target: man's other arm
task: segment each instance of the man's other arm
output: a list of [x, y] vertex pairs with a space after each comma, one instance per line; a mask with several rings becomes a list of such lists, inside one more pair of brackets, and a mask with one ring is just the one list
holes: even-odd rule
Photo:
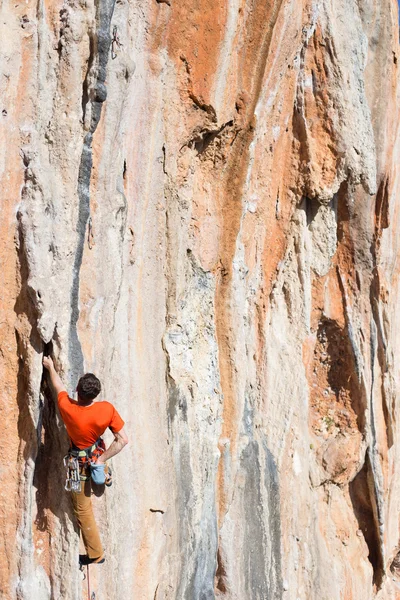
[[114, 440], [106, 451], [102, 454], [100, 456], [97, 461], [97, 464], [104, 464], [107, 460], [116, 455], [128, 444], [128, 438], [123, 428], [118, 432], [114, 434]]

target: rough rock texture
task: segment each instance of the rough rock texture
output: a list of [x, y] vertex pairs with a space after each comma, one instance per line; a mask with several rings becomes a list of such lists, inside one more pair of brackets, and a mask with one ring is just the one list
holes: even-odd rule
[[106, 548], [108, 568], [92, 568], [92, 586], [98, 598], [148, 600], [357, 600], [400, 598], [400, 440], [398, 403], [400, 334], [398, 263], [399, 223], [398, 12], [396, 0], [116, 0], [19, 1], [1, 4], [0, 34], [1, 318], [1, 501], [0, 596], [12, 600], [73, 600], [86, 597], [76, 562], [79, 543], [64, 482], [62, 459], [68, 441], [41, 367], [43, 352], [51, 352], [71, 392], [84, 369], [96, 372], [103, 382], [104, 397], [113, 402], [126, 420], [131, 446], [113, 461], [115, 483], [102, 499], [94, 498]]

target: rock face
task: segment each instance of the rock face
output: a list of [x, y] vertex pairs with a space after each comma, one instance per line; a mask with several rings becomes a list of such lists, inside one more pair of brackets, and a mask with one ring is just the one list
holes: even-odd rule
[[131, 445], [113, 460], [114, 486], [94, 502], [107, 554], [107, 567], [92, 568], [91, 579], [96, 598], [150, 600], [356, 600], [400, 598], [400, 530], [399, 354], [400, 350], [398, 248], [400, 230], [397, 163], [399, 155], [398, 8], [395, 0], [151, 0], [70, 0], [63, 2], [26, 1], [2, 5], [0, 24], [1, 253], [1, 337], [2, 413], [0, 595], [7, 600], [85, 599], [85, 586], [76, 565], [79, 542], [67, 493], [63, 492], [66, 434], [41, 367], [43, 352], [51, 352], [72, 395], [79, 375], [92, 370], [102, 379], [104, 395], [124, 417]]

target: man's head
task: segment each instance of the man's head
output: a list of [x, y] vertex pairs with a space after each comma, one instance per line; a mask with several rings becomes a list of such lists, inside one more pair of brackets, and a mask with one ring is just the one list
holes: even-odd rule
[[93, 399], [97, 397], [101, 390], [101, 385], [99, 380], [93, 373], [87, 373], [79, 379], [77, 387], [77, 391], [80, 404], [85, 405], [90, 404]]

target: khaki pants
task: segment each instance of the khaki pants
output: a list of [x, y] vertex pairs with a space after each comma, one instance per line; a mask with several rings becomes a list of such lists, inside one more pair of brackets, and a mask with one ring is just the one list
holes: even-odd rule
[[85, 481], [81, 481], [82, 487], [81, 492], [71, 492], [74, 511], [79, 527], [81, 531], [84, 544], [88, 557], [94, 559], [102, 557], [104, 553], [97, 526], [94, 516], [91, 498], [91, 480], [89, 479]]

